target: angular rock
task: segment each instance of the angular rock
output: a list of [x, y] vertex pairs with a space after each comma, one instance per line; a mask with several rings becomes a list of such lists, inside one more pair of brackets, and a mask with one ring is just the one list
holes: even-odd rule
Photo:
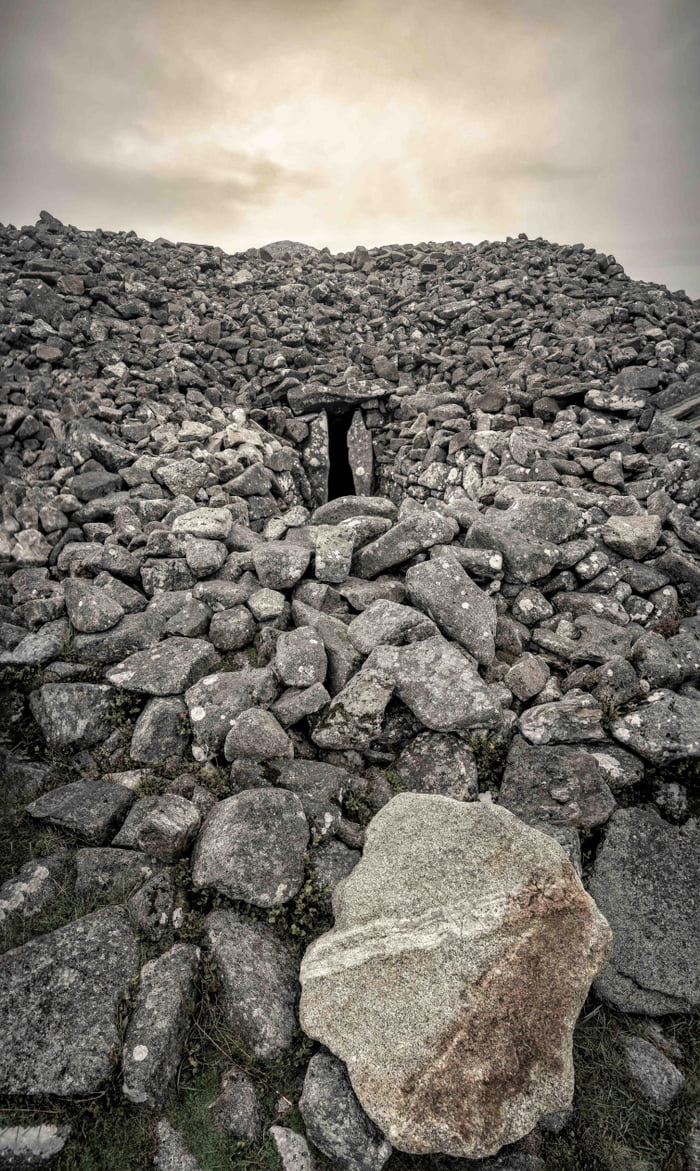
[[226, 737], [224, 748], [224, 756], [230, 761], [240, 758], [259, 760], [269, 760], [282, 757], [293, 756], [293, 745], [291, 740], [273, 715], [262, 708], [250, 708], [236, 716]]
[[228, 610], [219, 611], [213, 615], [209, 629], [209, 640], [216, 649], [225, 652], [240, 649], [247, 646], [252, 642], [256, 632], [255, 621], [246, 606], [240, 605]]
[[657, 544], [661, 531], [661, 519], [654, 515], [645, 514], [634, 516], [611, 516], [601, 530], [601, 536], [606, 545], [624, 557], [628, 557], [640, 562], [653, 551]]
[[607, 738], [601, 723], [603, 713], [596, 700], [579, 689], [573, 688], [560, 700], [540, 704], [530, 708], [520, 716], [520, 729], [523, 736], [533, 744], [538, 745], [599, 742]]
[[256, 573], [263, 587], [275, 590], [291, 588], [304, 575], [310, 559], [310, 550], [301, 545], [274, 542], [257, 548], [253, 552], [253, 560]]
[[312, 627], [302, 626], [288, 632], [282, 632], [277, 640], [274, 661], [274, 671], [283, 683], [291, 687], [309, 687], [316, 683], [324, 683], [327, 670], [327, 658], [321, 638]]
[[361, 613], [350, 622], [347, 629], [347, 636], [351, 644], [362, 654], [368, 655], [376, 646], [383, 645], [401, 646], [436, 635], [438, 631], [433, 621], [410, 606], [402, 605], [388, 599], [377, 599], [365, 607]]
[[165, 696], [182, 693], [210, 671], [218, 660], [217, 652], [206, 640], [178, 637], [167, 638], [155, 648], [137, 652], [108, 670], [106, 676], [110, 682], [123, 689], [152, 695]]
[[696, 700], [665, 690], [657, 690], [648, 695], [644, 704], [629, 715], [615, 719], [611, 724], [612, 735], [626, 747], [653, 762], [664, 762], [700, 756], [700, 703]]
[[262, 1118], [254, 1082], [241, 1068], [234, 1066], [226, 1071], [222, 1079], [220, 1095], [212, 1105], [212, 1118], [215, 1126], [224, 1133], [251, 1143], [259, 1141], [262, 1131]]
[[276, 1125], [270, 1127], [268, 1132], [273, 1140], [282, 1165], [283, 1171], [314, 1171], [314, 1166], [308, 1144], [304, 1136], [289, 1128]]
[[182, 699], [178, 697], [156, 697], [148, 701], [135, 723], [129, 750], [132, 761], [144, 764], [158, 764], [171, 757], [180, 757], [184, 755], [187, 741], [185, 735], [188, 714], [186, 706]]
[[116, 894], [124, 896], [147, 879], [160, 870], [160, 863], [155, 859], [140, 851], [107, 847], [79, 849], [76, 854], [76, 895], [91, 897]]
[[200, 825], [200, 815], [194, 804], [178, 794], [167, 793], [157, 796], [147, 796], [139, 799], [132, 808], [121, 829], [112, 842], [113, 846], [139, 849], [164, 862], [174, 862], [185, 853], [196, 836]]
[[105, 741], [113, 730], [107, 719], [114, 700], [114, 690], [103, 684], [69, 683], [48, 683], [30, 694], [30, 706], [32, 714], [43, 734], [49, 748], [88, 748]]
[[193, 755], [196, 760], [206, 760], [222, 752], [227, 734], [235, 719], [240, 713], [250, 708], [269, 704], [276, 698], [278, 691], [272, 670], [267, 667], [206, 675], [186, 691], [185, 697], [190, 719], [194, 744]]
[[353, 554], [356, 546], [355, 537], [352, 530], [341, 525], [319, 525], [313, 529], [315, 558], [314, 565], [314, 576], [319, 581], [333, 583], [342, 583], [350, 574]]
[[176, 517], [172, 524], [172, 531], [205, 540], [223, 540], [227, 537], [233, 522], [232, 515], [228, 508], [196, 508]]
[[545, 822], [589, 828], [605, 823], [616, 807], [616, 802], [608, 785], [609, 773], [593, 753], [584, 749], [559, 745], [555, 747], [535, 747], [516, 736], [509, 751], [498, 800], [500, 804], [530, 825]]
[[667, 824], [653, 808], [616, 809], [607, 825], [603, 844], [598, 851], [588, 889], [613, 930], [614, 948], [610, 962], [594, 983], [596, 993], [620, 1012], [653, 1015], [694, 1012], [700, 1002], [700, 913], [697, 896], [700, 873], [700, 834], [693, 820], [680, 828]]
[[406, 561], [416, 554], [436, 544], [449, 543], [456, 534], [458, 527], [456, 522], [451, 518], [426, 511], [418, 513], [399, 521], [394, 527], [359, 551], [354, 558], [353, 571], [360, 577], [373, 578], [383, 571]]
[[194, 889], [212, 887], [231, 899], [240, 899], [261, 907], [271, 907], [288, 901], [300, 890], [304, 877], [304, 855], [309, 839], [308, 826], [302, 805], [296, 794], [280, 789], [251, 789], [218, 802], [208, 816], [197, 840], [193, 854], [192, 877]]
[[406, 573], [406, 584], [411, 603], [426, 613], [438, 624], [444, 635], [458, 642], [484, 666], [489, 666], [495, 657], [495, 638], [497, 614], [495, 602], [474, 584], [453, 555], [444, 553], [426, 562], [409, 568]]
[[478, 794], [478, 780], [476, 763], [473, 751], [457, 736], [433, 733], [422, 733], [407, 744], [396, 761], [395, 767], [403, 787], [410, 791], [440, 795], [463, 801], [475, 800]]
[[67, 884], [68, 872], [68, 854], [65, 852], [30, 860], [22, 866], [16, 875], [0, 885], [0, 926], [11, 916], [18, 915], [25, 920], [42, 910], [58, 897]]
[[351, 1086], [345, 1066], [334, 1055], [318, 1053], [312, 1057], [307, 1068], [299, 1109], [303, 1119], [307, 1136], [316, 1147], [343, 1171], [380, 1171], [392, 1153], [393, 1147], [364, 1112]]
[[85, 841], [93, 845], [99, 845], [110, 840], [125, 818], [135, 799], [133, 792], [124, 786], [101, 780], [87, 780], [74, 782], [51, 790], [38, 798], [26, 807], [31, 816], [50, 825], [75, 833]]
[[327, 710], [321, 714], [313, 729], [312, 740], [322, 748], [360, 750], [368, 747], [381, 731], [383, 715], [394, 690], [393, 680], [382, 670], [366, 666], [349, 680], [345, 686], [332, 700]]
[[124, 609], [117, 601], [101, 590], [78, 579], [68, 578], [64, 584], [64, 591], [67, 614], [73, 629], [81, 633], [95, 633], [110, 629], [124, 616]]
[[175, 887], [169, 872], [161, 872], [152, 876], [136, 891], [131, 895], [127, 902], [127, 907], [134, 923], [145, 937], [154, 942], [158, 942], [167, 935], [173, 923], [173, 916], [175, 901]]
[[163, 1118], [158, 1121], [156, 1129], [157, 1150], [153, 1159], [153, 1165], [156, 1171], [201, 1171], [200, 1165], [189, 1151], [182, 1135], [170, 1125], [167, 1119]]
[[273, 1060], [290, 1047], [297, 1024], [295, 1009], [298, 993], [297, 963], [289, 950], [266, 924], [244, 920], [233, 911], [220, 910], [209, 913], [204, 923], [204, 939], [222, 981], [221, 1007], [228, 1023], [255, 1057], [267, 1061]]
[[281, 764], [277, 771], [276, 784], [281, 788], [297, 794], [301, 802], [306, 817], [318, 835], [323, 838], [336, 833], [341, 819], [341, 804], [346, 794], [353, 789], [354, 777], [342, 768], [320, 761], [300, 760]]
[[36, 937], [23, 946], [5, 954], [0, 965], [0, 1033], [4, 1039], [0, 1052], [0, 1090], [10, 1094], [55, 1094], [63, 1098], [95, 1093], [112, 1071], [117, 1059], [119, 1040], [116, 1024], [116, 1009], [138, 969], [138, 947], [125, 910], [120, 907], [106, 907], [47, 934]]
[[363, 859], [334, 895], [335, 928], [309, 947], [302, 962], [301, 1026], [346, 1063], [351, 1083], [363, 1109], [397, 1148], [413, 1154], [440, 1151], [458, 1157], [485, 1157], [528, 1133], [542, 1114], [569, 1107], [573, 1093], [572, 1030], [590, 983], [610, 955], [610, 930], [557, 843], [500, 809], [431, 795], [400, 794], [380, 811], [369, 826]]
[[173, 1089], [189, 1019], [189, 1006], [193, 996], [194, 980], [199, 960], [199, 949], [187, 943], [177, 943], [166, 952], [145, 964], [142, 970], [136, 1002], [126, 1030], [122, 1058], [124, 1094], [130, 1101], [155, 1108], [162, 1107]]

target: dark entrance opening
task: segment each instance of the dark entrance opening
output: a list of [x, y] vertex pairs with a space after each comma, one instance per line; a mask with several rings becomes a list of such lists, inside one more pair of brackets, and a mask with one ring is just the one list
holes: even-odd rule
[[355, 487], [349, 458], [347, 436], [352, 422], [353, 410], [335, 415], [328, 415], [329, 478], [328, 487], [328, 499], [330, 500], [343, 496], [355, 494]]

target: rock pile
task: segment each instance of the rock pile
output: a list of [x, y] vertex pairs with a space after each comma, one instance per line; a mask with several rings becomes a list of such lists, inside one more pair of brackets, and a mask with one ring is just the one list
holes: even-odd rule
[[[216, 248], [138, 239], [134, 233], [82, 232], [43, 212], [35, 227], [0, 227], [0, 487], [0, 664], [6, 689], [2, 762], [5, 793], [63, 836], [63, 850], [22, 858], [0, 891], [0, 922], [9, 929], [59, 905], [72, 890], [96, 908], [10, 950], [2, 960], [0, 1087], [6, 1095], [95, 1093], [117, 1067], [114, 1012], [138, 967], [138, 942], [149, 949], [124, 1042], [123, 1085], [129, 1100], [161, 1112], [174, 1085], [201, 964], [217, 969], [221, 1012], [253, 1060], [272, 1061], [294, 1046], [300, 955], [283, 913], [304, 898], [310, 877], [331, 888], [360, 861], [365, 822], [401, 789], [423, 794], [421, 808], [449, 798], [485, 815], [487, 799], [557, 841], [580, 872], [580, 832], [586, 836], [592, 893], [613, 929], [616, 950], [594, 987], [614, 1010], [652, 1015], [698, 1009], [697, 830], [691, 762], [700, 755], [700, 456], [697, 445], [700, 368], [699, 304], [654, 284], [630, 281], [612, 256], [520, 237], [500, 243], [394, 246], [335, 255], [285, 241], [231, 257]], [[390, 1152], [386, 1138], [362, 1112], [342, 1064], [321, 1051], [313, 1055], [302, 1103], [310, 1147], [278, 1119], [270, 1134], [286, 1166], [312, 1166], [315, 1147], [348, 1171], [382, 1166]], [[252, 1143], [262, 1130], [261, 1104], [245, 1071], [228, 1070], [216, 1115], [232, 1119], [228, 1133]], [[182, 1140], [161, 1116], [162, 1165]], [[527, 1114], [529, 1126], [554, 1106], [545, 1092]], [[22, 749], [31, 726], [42, 735], [39, 757]], [[23, 1151], [17, 1116], [2, 1135]], [[68, 1132], [59, 1126], [46, 1146], [52, 1156]], [[98, 981], [89, 978], [96, 948], [104, 958]], [[58, 778], [55, 762], [69, 759], [74, 772]], [[495, 1125], [484, 1150], [507, 1140]], [[332, 1117], [332, 1101], [344, 1101], [343, 1125]]]

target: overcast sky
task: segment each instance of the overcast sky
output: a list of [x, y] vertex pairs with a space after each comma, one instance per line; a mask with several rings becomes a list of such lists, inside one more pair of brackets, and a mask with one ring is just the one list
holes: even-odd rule
[[580, 242], [614, 254], [632, 276], [700, 294], [700, 2], [694, 0], [180, 0], [0, 0], [0, 221], [33, 223], [42, 207], [79, 228], [135, 229], [142, 236], [213, 243], [233, 251], [287, 237], [340, 251], [362, 244], [495, 239], [522, 232], [562, 243]]

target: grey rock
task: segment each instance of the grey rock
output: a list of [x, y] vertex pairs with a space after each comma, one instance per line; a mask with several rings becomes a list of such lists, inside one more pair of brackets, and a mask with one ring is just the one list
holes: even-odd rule
[[235, 718], [242, 712], [250, 708], [270, 704], [277, 697], [278, 689], [272, 670], [268, 668], [256, 668], [229, 672], [220, 672], [205, 676], [186, 691], [185, 695], [193, 736], [193, 755], [196, 760], [207, 760], [222, 752], [227, 734]]
[[261, 907], [270, 907], [289, 901], [300, 890], [304, 877], [304, 855], [309, 839], [309, 830], [301, 801], [296, 794], [280, 789], [252, 789], [220, 801], [209, 814], [197, 840], [193, 854], [192, 878], [195, 889], [212, 887], [232, 899], [240, 899]]
[[155, 697], [149, 700], [139, 716], [134, 726], [129, 752], [132, 760], [144, 764], [156, 764], [173, 757], [183, 757], [188, 740], [184, 734], [188, 715], [186, 705], [178, 695], [174, 697]]
[[700, 1001], [700, 958], [698, 951], [700, 924], [697, 895], [699, 875], [700, 843], [697, 826], [692, 821], [680, 828], [669, 825], [653, 809], [617, 809], [607, 825], [603, 846], [599, 848], [588, 889], [613, 929], [614, 949], [611, 961], [594, 983], [597, 994], [619, 1011], [657, 1016], [672, 1012], [693, 1012]]
[[532, 536], [527, 537], [515, 530], [509, 528], [502, 522], [479, 520], [470, 527], [464, 543], [473, 547], [499, 551], [503, 557], [504, 574], [507, 581], [528, 584], [547, 576], [559, 561], [558, 547], [550, 542], [542, 541]]
[[69, 578], [63, 583], [67, 614], [73, 629], [81, 633], [95, 633], [110, 629], [124, 616], [124, 610], [120, 603], [101, 590], [92, 585], [74, 578]]
[[49, 791], [27, 806], [27, 812], [36, 819], [77, 834], [85, 841], [94, 845], [99, 845], [109, 840], [124, 820], [134, 801], [134, 793], [124, 786], [100, 780], [73, 782]]
[[280, 763], [277, 771], [276, 784], [281, 788], [297, 794], [309, 823], [320, 838], [325, 838], [336, 833], [341, 822], [341, 804], [346, 794], [352, 791], [356, 779], [344, 769], [325, 762], [308, 760]]
[[304, 574], [310, 561], [310, 550], [303, 546], [285, 542], [274, 542], [257, 548], [252, 552], [255, 571], [262, 585], [272, 590], [290, 589]]
[[218, 650], [226, 652], [240, 649], [249, 645], [255, 636], [256, 630], [255, 622], [250, 612], [246, 606], [240, 605], [228, 610], [222, 610], [213, 615], [209, 629], [209, 640]]
[[484, 666], [489, 666], [495, 657], [496, 603], [472, 582], [457, 560], [448, 552], [409, 569], [406, 574], [406, 584], [411, 602], [436, 621], [444, 635], [458, 642]]
[[123, 897], [161, 869], [161, 863], [143, 852], [134, 850], [109, 847], [86, 847], [78, 850], [76, 854], [76, 895], [91, 897], [102, 895], [109, 897], [116, 895]]
[[250, 708], [236, 716], [226, 737], [224, 745], [224, 756], [230, 761], [240, 758], [259, 760], [267, 760], [294, 755], [292, 742], [273, 714], [261, 708]]
[[43, 734], [49, 748], [89, 748], [106, 740], [113, 729], [107, 719], [114, 700], [114, 692], [111, 687], [100, 684], [72, 683], [48, 683], [30, 694], [30, 706], [32, 714]]
[[273, 1140], [282, 1165], [283, 1171], [314, 1171], [314, 1163], [305, 1137], [290, 1128], [274, 1125], [269, 1128], [269, 1133]]
[[246, 921], [232, 911], [220, 910], [209, 913], [204, 923], [204, 939], [222, 981], [221, 1008], [230, 1027], [234, 1029], [246, 1047], [255, 1057], [267, 1061], [273, 1060], [289, 1048], [297, 1025], [295, 1007], [298, 996], [297, 965], [292, 954], [266, 924]]
[[504, 677], [505, 684], [517, 699], [524, 701], [534, 698], [540, 693], [550, 678], [549, 667], [543, 658], [526, 652], [513, 664]]
[[668, 1111], [682, 1088], [686, 1079], [678, 1068], [648, 1040], [630, 1033], [624, 1033], [620, 1039], [627, 1067], [641, 1094], [661, 1112]]
[[159, 615], [151, 612], [140, 612], [127, 615], [108, 631], [91, 634], [79, 634], [75, 636], [74, 643], [75, 650], [81, 662], [98, 665], [114, 663], [135, 651], [144, 650], [159, 642], [165, 631], [165, 622]]
[[222, 1076], [221, 1093], [212, 1105], [212, 1119], [215, 1126], [225, 1134], [253, 1143], [258, 1142], [262, 1133], [262, 1116], [258, 1101], [255, 1084], [243, 1069], [233, 1065]]
[[361, 858], [361, 851], [350, 848], [336, 838], [324, 842], [313, 851], [313, 864], [318, 884], [328, 892], [332, 892], [338, 884], [348, 876], [359, 862]]
[[360, 550], [355, 556], [352, 571], [361, 577], [372, 578], [387, 569], [409, 560], [412, 556], [437, 544], [449, 543], [458, 531], [457, 523], [451, 518], [426, 511], [421, 511], [408, 518], [401, 520], [384, 534]]
[[315, 714], [330, 703], [331, 697], [323, 684], [317, 683], [306, 689], [287, 689], [271, 709], [276, 718], [285, 729], [293, 726], [301, 721], [305, 717]]
[[247, 604], [255, 619], [261, 623], [273, 621], [281, 616], [285, 609], [285, 598], [282, 592], [265, 587], [250, 594]]
[[70, 635], [70, 628], [67, 621], [63, 618], [45, 624], [40, 630], [26, 635], [11, 650], [0, 653], [0, 666], [41, 666], [59, 657], [65, 651]]
[[356, 545], [355, 536], [352, 529], [340, 525], [316, 525], [313, 533], [315, 554], [314, 571], [315, 578], [319, 581], [331, 583], [341, 583], [350, 576], [353, 555]]
[[369, 654], [376, 646], [385, 645], [401, 646], [433, 636], [438, 633], [435, 623], [429, 618], [411, 607], [385, 599], [379, 599], [370, 604], [355, 618], [349, 624], [347, 630], [348, 639], [356, 650], [365, 655]]
[[41, 911], [57, 898], [68, 885], [68, 853], [60, 853], [31, 860], [24, 864], [16, 874], [0, 886], [0, 926], [13, 916], [18, 915], [25, 920]]
[[381, 732], [383, 716], [394, 689], [393, 678], [384, 670], [367, 665], [351, 678], [345, 686], [332, 700], [327, 710], [323, 712], [316, 722], [312, 734], [312, 740], [322, 748], [360, 750], [368, 747]]
[[343, 1171], [380, 1171], [392, 1153], [392, 1146], [362, 1109], [353, 1090], [344, 1064], [331, 1054], [319, 1054], [312, 1056], [307, 1069], [299, 1109], [303, 1119], [307, 1136], [315, 1146]]
[[436, 794], [464, 801], [476, 800], [478, 792], [477, 768], [473, 751], [458, 736], [433, 733], [422, 733], [407, 744], [394, 765], [404, 787], [411, 791]]
[[139, 849], [164, 862], [173, 862], [185, 854], [197, 834], [201, 820], [200, 815], [193, 803], [178, 795], [166, 793], [159, 796], [145, 796], [136, 801], [120, 831], [113, 839], [113, 846]]
[[189, 1151], [182, 1135], [172, 1127], [168, 1120], [164, 1118], [157, 1121], [156, 1130], [157, 1150], [153, 1159], [153, 1165], [156, 1171], [200, 1171], [200, 1165]]
[[124, 908], [108, 906], [45, 935], [39, 935], [21, 947], [5, 954], [0, 969], [0, 1030], [4, 1039], [0, 1054], [0, 1086], [4, 1094], [55, 1094], [63, 1098], [95, 1093], [114, 1068], [119, 1039], [115, 1022], [116, 1008], [138, 968], [138, 948]]
[[612, 735], [622, 744], [651, 762], [663, 762], [700, 756], [700, 705], [696, 700], [679, 695], [667, 690], [657, 690], [648, 695], [644, 704], [628, 715], [613, 720], [611, 724]]
[[106, 677], [117, 686], [126, 690], [153, 695], [164, 696], [182, 693], [204, 675], [211, 671], [218, 659], [217, 653], [210, 643], [201, 639], [191, 639], [176, 636], [166, 639], [155, 648], [138, 652], [106, 671]]
[[533, 747], [520, 737], [516, 737], [509, 750], [498, 800], [500, 804], [529, 824], [544, 822], [590, 828], [605, 823], [616, 807], [616, 802], [608, 785], [609, 771], [602, 766], [595, 754], [585, 749], [559, 745], [555, 747]]
[[522, 735], [533, 744], [538, 745], [600, 742], [607, 738], [601, 722], [603, 713], [596, 700], [579, 689], [573, 688], [560, 700], [542, 703], [530, 708], [521, 715], [519, 723]]
[[128, 898], [127, 907], [133, 921], [141, 933], [154, 942], [158, 942], [167, 936], [172, 926], [175, 901], [175, 887], [169, 872], [160, 872], [147, 879], [145, 883]]
[[361, 657], [349, 641], [346, 624], [329, 614], [325, 614], [304, 603], [295, 600], [292, 604], [292, 616], [297, 626], [309, 625], [319, 633], [323, 641], [328, 660], [328, 669], [326, 685], [331, 694], [335, 694], [342, 689], [361, 664]]
[[321, 636], [310, 626], [302, 626], [288, 632], [282, 632], [277, 641], [273, 666], [277, 676], [287, 686], [305, 688], [324, 681], [327, 673], [327, 658]]
[[227, 560], [228, 552], [225, 544], [221, 541], [190, 537], [185, 541], [185, 560], [194, 577], [198, 579], [206, 578], [218, 572]]
[[232, 515], [228, 508], [196, 508], [176, 517], [172, 524], [172, 531], [199, 539], [217, 541], [226, 539], [233, 522]]
[[193, 497], [205, 483], [209, 474], [207, 466], [192, 459], [186, 458], [166, 464], [159, 468], [154, 470], [154, 477], [169, 489], [175, 496], [182, 495]]
[[397, 519], [398, 509], [396, 504], [385, 496], [377, 495], [358, 495], [344, 496], [338, 497], [324, 504], [316, 509], [311, 521], [315, 525], [325, 524], [334, 525], [356, 516], [374, 516], [386, 518], [393, 521]]
[[130, 1101], [156, 1108], [163, 1106], [174, 1086], [177, 1070], [188, 1025], [195, 977], [199, 960], [199, 949], [187, 943], [177, 943], [166, 952], [145, 964], [142, 970], [135, 1006], [126, 1029], [122, 1058], [124, 1094]]
[[646, 514], [634, 516], [611, 516], [601, 530], [601, 536], [608, 547], [622, 556], [641, 561], [653, 551], [657, 544], [661, 532], [662, 522], [658, 516]]

